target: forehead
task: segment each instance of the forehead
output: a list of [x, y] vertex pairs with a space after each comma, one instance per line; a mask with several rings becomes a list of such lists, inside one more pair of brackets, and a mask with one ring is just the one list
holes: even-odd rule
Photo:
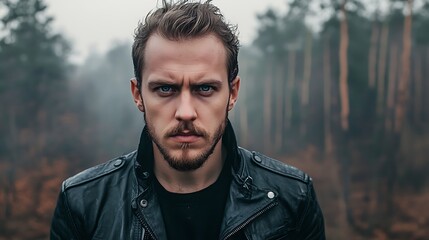
[[203, 67], [218, 67], [223, 68], [226, 73], [227, 69], [227, 55], [226, 50], [221, 40], [213, 34], [209, 34], [197, 37], [175, 40], [170, 40], [156, 33], [154, 33], [148, 40], [145, 48], [144, 57], [144, 68], [147, 70], [161, 66], [166, 66], [167, 64], [174, 65], [176, 64], [186, 68], [186, 67], [193, 66], [197, 69], [197, 66]]

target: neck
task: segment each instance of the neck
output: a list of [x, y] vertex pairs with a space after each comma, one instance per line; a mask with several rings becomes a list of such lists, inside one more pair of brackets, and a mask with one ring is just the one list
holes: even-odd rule
[[219, 140], [213, 152], [201, 167], [192, 171], [179, 171], [171, 167], [163, 157], [163, 156], [155, 145], [153, 146], [154, 150], [154, 173], [160, 183], [167, 191], [177, 193], [190, 193], [202, 190], [202, 189], [206, 188], [215, 182], [221, 173], [226, 156], [226, 153], [222, 146], [222, 140]]

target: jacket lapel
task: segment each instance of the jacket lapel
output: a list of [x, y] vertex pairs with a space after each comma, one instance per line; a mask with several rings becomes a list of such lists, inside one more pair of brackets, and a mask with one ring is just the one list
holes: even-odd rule
[[[278, 204], [276, 196], [270, 195], [274, 193], [259, 188], [252, 183], [252, 177], [248, 175], [245, 164], [246, 159], [241, 159], [242, 165], [242, 174], [235, 174], [230, 187], [230, 192], [226, 204], [224, 217], [221, 228], [220, 235], [220, 239], [227, 239], [243, 229], [248, 224], [271, 208]], [[240, 156], [244, 158], [246, 157]]]

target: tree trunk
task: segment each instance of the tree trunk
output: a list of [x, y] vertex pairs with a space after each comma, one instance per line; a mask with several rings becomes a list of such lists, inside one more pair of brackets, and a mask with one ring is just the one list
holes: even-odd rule
[[369, 82], [369, 86], [371, 89], [375, 88], [376, 78], [376, 73], [377, 67], [376, 69], [377, 61], [377, 48], [380, 32], [379, 34], [379, 29], [377, 21], [376, 20], [373, 24], [371, 34], [371, 43], [368, 58], [369, 56], [368, 63], [368, 74], [369, 72], [368, 78]]
[[268, 61], [266, 78], [264, 86], [264, 108], [263, 112], [264, 114], [263, 118], [264, 128], [263, 130], [264, 134], [264, 150], [268, 152], [270, 152], [272, 146], [271, 135], [272, 137], [271, 130], [271, 121], [272, 113], [271, 109], [272, 103], [272, 81], [273, 71], [272, 67], [275, 63], [274, 58], [273, 56], [270, 56], [270, 60]]
[[340, 26], [340, 49], [339, 53], [340, 69], [340, 81], [339, 88], [340, 86], [341, 116], [341, 126], [344, 131], [347, 131], [349, 127], [349, 99], [347, 77], [348, 79], [348, 56], [347, 58], [349, 42], [348, 27], [347, 16], [346, 12], [345, 7], [347, 0], [344, 0], [341, 5], [340, 10], [341, 17]]
[[385, 118], [385, 130], [389, 132], [393, 130], [393, 114], [395, 101], [396, 80], [398, 72], [397, 73], [398, 67], [398, 48], [396, 44], [392, 44], [391, 47], [389, 61], [389, 79], [388, 83], [387, 102], [386, 108], [387, 110]]
[[348, 80], [348, 49], [349, 45], [348, 22], [346, 10], [345, 6], [348, 0], [343, 0], [340, 6], [340, 43], [339, 56], [340, 74], [339, 85], [341, 109], [340, 122], [341, 128], [338, 135], [338, 146], [337, 151], [340, 164], [340, 174], [343, 187], [343, 192], [344, 206], [348, 223], [352, 226], [356, 227], [352, 209], [350, 202], [350, 165], [351, 157], [349, 147], [349, 138], [347, 135], [349, 128], [349, 114], [350, 110], [349, 105]]
[[323, 66], [324, 92], [323, 97], [324, 95], [324, 148], [325, 154], [328, 158], [332, 156], [333, 146], [331, 128], [330, 122], [331, 116], [331, 71], [330, 52], [330, 48], [329, 41], [327, 38], [325, 41], [323, 55]]
[[397, 102], [395, 110], [395, 132], [400, 134], [403, 124], [404, 120], [406, 116], [406, 109], [408, 101], [409, 87], [410, 70], [411, 52], [411, 38], [412, 16], [412, 10], [413, 0], [407, 0], [406, 5], [406, 10], [407, 12], [404, 20], [403, 41], [403, 46], [401, 60], [401, 65], [402, 71], [400, 79], [398, 86], [397, 97]]
[[419, 126], [422, 121], [422, 91], [423, 87], [422, 80], [422, 58], [421, 54], [416, 53], [416, 55], [414, 58], [415, 60], [414, 75], [414, 105], [413, 112], [414, 110], [414, 122]]
[[[429, 122], [429, 92], [424, 92], [427, 93], [422, 95], [422, 112], [421, 119], [422, 117], [422, 122], [425, 123]], [[424, 51], [422, 51], [423, 59], [422, 57], [423, 65], [423, 66], [428, 66], [429, 64], [429, 46], [426, 46]], [[425, 81], [422, 81], [422, 85], [424, 90], [428, 91], [429, 89], [429, 83], [425, 78]], [[423, 67], [422, 72], [423, 76], [429, 76], [429, 68], [427, 67]]]
[[240, 133], [240, 140], [242, 145], [244, 146], [248, 146], [249, 142], [248, 143], [249, 138], [249, 134], [248, 117], [248, 111], [247, 106], [248, 102], [247, 97], [247, 89], [246, 84], [242, 84], [244, 85], [241, 85], [240, 98], [241, 98], [239, 106], [239, 119], [240, 127], [239, 125]]
[[313, 38], [312, 33], [309, 29], [307, 32], [306, 39], [306, 45], [304, 54], [304, 68], [302, 85], [301, 104], [303, 106], [307, 106], [309, 102], [309, 83], [311, 78], [312, 68], [312, 54]]
[[[429, 122], [429, 94], [425, 94], [421, 97], [423, 98], [422, 100], [423, 104], [422, 107], [424, 108], [422, 114], [422, 118], [423, 122]], [[425, 59], [424, 66], [428, 66], [429, 64], [429, 46], [427, 47], [426, 48], [425, 55]], [[424, 70], [423, 76], [429, 76], [429, 68], [425, 67]], [[421, 83], [424, 85], [424, 89], [429, 89], [429, 85], [428, 81], [425, 81]]]
[[286, 95], [286, 100], [285, 107], [286, 113], [285, 126], [288, 131], [291, 127], [292, 123], [293, 109], [293, 97], [295, 84], [296, 56], [296, 51], [291, 49], [288, 53], [288, 73]]
[[283, 107], [284, 86], [284, 82], [285, 80], [283, 76], [283, 63], [279, 62], [276, 66], [276, 83], [275, 87], [276, 95], [276, 108], [275, 117], [276, 121], [275, 136], [275, 148], [278, 153], [279, 150], [280, 152], [283, 145], [283, 113], [284, 105]]
[[[401, 134], [406, 115], [406, 110], [408, 99], [408, 93], [410, 73], [411, 40], [411, 38], [412, 0], [408, 0], [406, 3], [403, 36], [403, 44], [401, 60], [401, 74], [398, 85], [397, 96], [397, 101], [395, 109], [395, 114], [394, 131], [385, 134], [386, 143], [386, 147], [384, 150], [386, 153], [384, 161], [381, 162], [380, 169], [381, 174], [385, 176], [386, 181], [382, 182], [385, 189], [385, 195], [379, 190], [381, 199], [380, 204], [384, 203], [385, 208], [383, 208], [385, 212], [382, 212], [380, 216], [388, 220], [383, 222], [386, 230], [390, 230], [391, 223], [395, 212], [395, 204], [394, 200], [391, 196], [395, 195], [396, 180], [398, 163], [400, 159], [400, 150], [402, 137]], [[382, 191], [383, 186], [379, 187]]]
[[377, 89], [377, 105], [376, 110], [378, 118], [383, 116], [384, 103], [385, 95], [384, 97], [385, 83], [386, 63], [389, 32], [389, 27], [387, 22], [384, 22], [381, 33], [380, 44], [379, 62], [378, 67]]
[[311, 31], [307, 29], [306, 39], [306, 43], [304, 55], [304, 68], [302, 85], [301, 92], [301, 122], [300, 133], [303, 139], [304, 138], [305, 138], [307, 130], [307, 125], [308, 119], [307, 115], [309, 100], [309, 88], [312, 70], [312, 46], [313, 36]]

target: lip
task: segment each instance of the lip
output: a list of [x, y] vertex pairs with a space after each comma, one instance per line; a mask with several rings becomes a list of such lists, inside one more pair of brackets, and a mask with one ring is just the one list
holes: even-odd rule
[[201, 137], [202, 136], [194, 135], [185, 134], [181, 135], [175, 135], [171, 137], [174, 141], [181, 143], [192, 143], [198, 141]]

